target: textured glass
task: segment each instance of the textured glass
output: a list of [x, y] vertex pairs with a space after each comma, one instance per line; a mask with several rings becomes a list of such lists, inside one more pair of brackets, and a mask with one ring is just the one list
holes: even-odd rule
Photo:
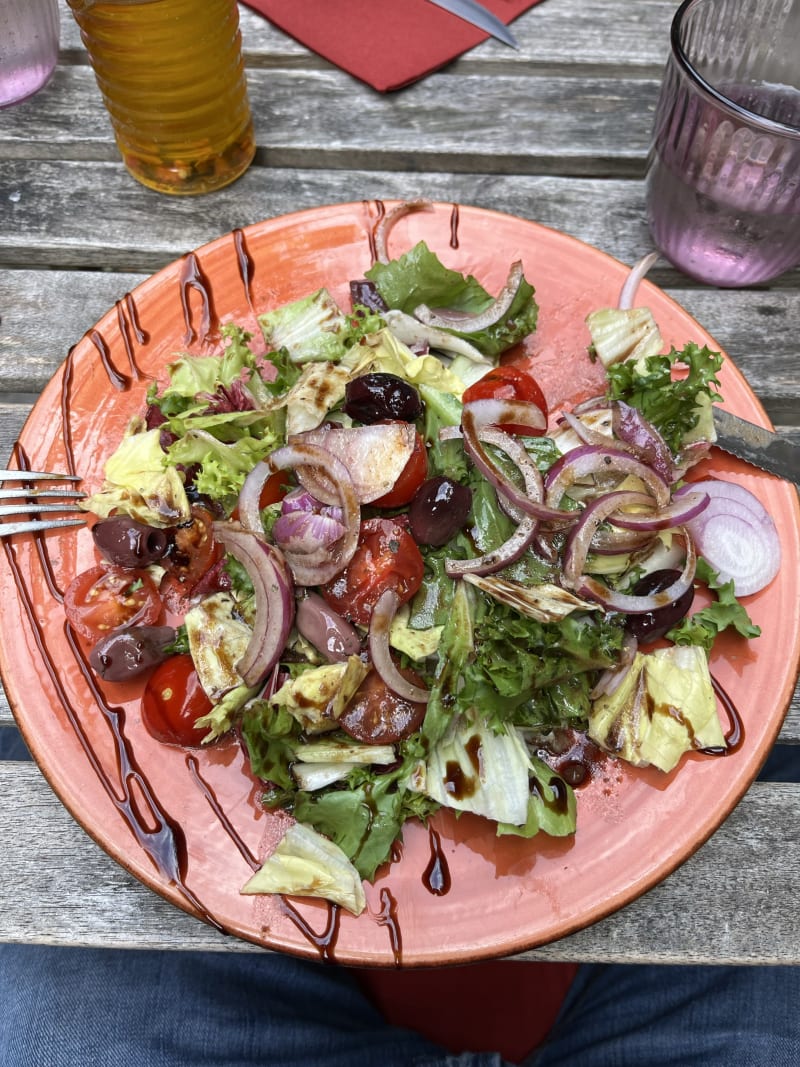
[[800, 263], [800, 0], [688, 0], [680, 9], [673, 24], [672, 53], [667, 64], [656, 114], [647, 178], [648, 219], [655, 244], [677, 267], [696, 279], [721, 286], [743, 286], [768, 281]]

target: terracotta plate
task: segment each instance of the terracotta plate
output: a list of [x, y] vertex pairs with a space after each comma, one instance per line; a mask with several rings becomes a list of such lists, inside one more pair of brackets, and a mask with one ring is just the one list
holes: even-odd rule
[[[86, 666], [86, 650], [65, 630], [61, 594], [73, 575], [96, 562], [87, 530], [5, 543], [6, 564], [0, 577], [2, 669], [15, 714], [35, 758], [60, 799], [91, 836], [127, 870], [171, 902], [243, 938], [303, 956], [327, 955], [347, 963], [392, 966], [460, 962], [518, 952], [577, 930], [629, 902], [670, 873], [718, 827], [747, 789], [777, 735], [791, 696], [800, 644], [798, 615], [798, 503], [793, 487], [717, 455], [707, 469], [745, 484], [762, 500], [780, 529], [785, 565], [771, 587], [748, 600], [748, 610], [764, 632], [760, 641], [724, 641], [713, 657], [713, 673], [740, 710], [745, 740], [735, 753], [721, 758], [690, 756], [668, 777], [611, 763], [578, 793], [578, 831], [573, 841], [500, 839], [475, 817], [436, 817], [440, 859], [449, 871], [450, 891], [434, 894], [428, 874], [436, 838], [417, 825], [408, 827], [400, 853], [367, 891], [368, 910], [357, 919], [321, 902], [240, 896], [239, 889], [276, 838], [284, 816], [269, 816], [259, 808], [259, 789], [233, 739], [199, 752], [167, 747], [153, 741], [141, 725], [136, 689], [96, 686]], [[104, 459], [116, 446], [129, 416], [142, 410], [147, 386], [176, 351], [206, 352], [218, 345], [220, 324], [233, 321], [254, 327], [253, 310], [266, 310], [325, 285], [346, 304], [349, 278], [361, 277], [373, 260], [375, 226], [384, 205], [367, 202], [326, 207], [268, 221], [228, 234], [165, 268], [122, 299], [76, 346], [38, 401], [21, 436], [22, 459], [34, 469], [79, 471], [88, 489], [99, 487]], [[397, 255], [423, 237], [449, 266], [475, 274], [490, 291], [499, 291], [511, 262], [519, 257], [536, 288], [541, 310], [538, 330], [524, 350], [553, 405], [597, 390], [597, 370], [587, 358], [586, 313], [616, 301], [628, 268], [591, 247], [530, 222], [483, 210], [439, 204], [434, 211], [402, 218], [391, 234], [390, 251]], [[691, 317], [654, 286], [644, 283], [639, 302], [650, 304], [667, 342], [681, 347], [690, 340], [719, 347]], [[767, 426], [762, 409], [734, 365], [727, 361], [721, 378], [726, 407]]]

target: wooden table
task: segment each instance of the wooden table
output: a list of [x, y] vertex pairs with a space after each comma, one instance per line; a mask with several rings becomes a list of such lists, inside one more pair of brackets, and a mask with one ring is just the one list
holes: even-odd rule
[[[447, 69], [397, 94], [381, 96], [299, 46], [245, 7], [241, 12], [258, 143], [256, 162], [242, 180], [215, 195], [197, 199], [169, 199], [137, 185], [120, 164], [106, 116], [72, 20], [64, 8], [61, 62], [49, 86], [30, 101], [0, 113], [0, 446], [5, 460], [32, 403], [74, 342], [119, 298], [147, 275], [194, 247], [236, 227], [309, 206], [369, 198], [408, 199], [421, 195], [496, 209], [556, 227], [631, 264], [650, 247], [644, 216], [642, 176], [674, 0], [545, 1], [515, 22], [519, 52], [489, 40]], [[800, 785], [756, 783], [716, 835], [668, 880], [625, 909], [587, 930], [529, 954], [531, 958], [562, 960], [800, 962], [800, 935], [795, 921], [800, 890]], [[0, 763], [1, 938], [10, 941], [252, 951], [171, 907], [131, 878], [90, 841], [57, 801], [33, 764]], [[734, 358], [780, 430], [800, 440], [800, 369], [797, 341], [800, 270], [758, 290], [720, 291], [698, 286], [662, 264], [650, 276], [693, 314]], [[800, 743], [800, 705], [796, 695], [779, 739], [790, 744]], [[3, 699], [0, 724], [10, 729], [12, 717]]]

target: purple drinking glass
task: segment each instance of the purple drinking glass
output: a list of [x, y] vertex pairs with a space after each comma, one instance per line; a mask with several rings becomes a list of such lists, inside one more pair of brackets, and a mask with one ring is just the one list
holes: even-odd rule
[[60, 20], [57, 0], [0, 0], [0, 107], [10, 106], [31, 96], [46, 84], [53, 72], [58, 58]]
[[657, 108], [647, 174], [648, 223], [657, 248], [676, 266], [691, 278], [721, 287], [742, 287], [767, 282], [800, 264], [800, 0], [684, 0], [672, 23], [671, 48]]

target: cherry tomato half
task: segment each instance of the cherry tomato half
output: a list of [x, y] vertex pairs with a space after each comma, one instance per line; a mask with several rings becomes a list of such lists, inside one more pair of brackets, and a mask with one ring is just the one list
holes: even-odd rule
[[340, 614], [357, 624], [367, 626], [375, 604], [385, 590], [390, 587], [397, 592], [401, 603], [407, 602], [418, 590], [423, 579], [424, 564], [419, 548], [405, 525], [394, 519], [384, 518], [373, 518], [362, 523], [356, 552], [347, 567], [330, 582], [321, 587], [322, 594], [330, 605]]
[[160, 664], [149, 677], [143, 694], [141, 707], [144, 724], [153, 737], [164, 743], [191, 746], [199, 746], [208, 730], [195, 728], [194, 724], [197, 718], [210, 712], [212, 703], [202, 688], [190, 654], [183, 654], [174, 656]]
[[[531, 375], [515, 365], [508, 364], [495, 367], [480, 379], [465, 390], [462, 399], [464, 403], [482, 399], [500, 399], [524, 401], [535, 404], [547, 419], [548, 413], [546, 399], [539, 385]], [[540, 436], [545, 433], [545, 429], [535, 429], [523, 425], [503, 423], [504, 432], [526, 436]]]
[[399, 507], [410, 503], [427, 477], [428, 469], [426, 448], [422, 436], [417, 431], [412, 453], [391, 490], [372, 502], [375, 506], [390, 508]]
[[84, 571], [73, 579], [64, 595], [64, 607], [67, 620], [74, 630], [84, 638], [96, 642], [116, 628], [131, 625], [154, 625], [160, 618], [164, 608], [156, 585], [146, 572], [113, 567], [97, 566]]
[[168, 555], [161, 561], [167, 570], [161, 584], [161, 595], [167, 608], [177, 614], [185, 613], [186, 605], [185, 601], [199, 581], [222, 556], [222, 550], [213, 537], [212, 526], [215, 517], [205, 508], [194, 504], [191, 509], [192, 522], [184, 526], [176, 528], [173, 545]]
[[[338, 720], [338, 726], [355, 739], [367, 744], [390, 744], [409, 737], [421, 726], [427, 707], [425, 703], [411, 702], [389, 690], [376, 670], [372, 670], [363, 681]], [[400, 672], [408, 680], [424, 688], [425, 682], [411, 669], [404, 669]]]

